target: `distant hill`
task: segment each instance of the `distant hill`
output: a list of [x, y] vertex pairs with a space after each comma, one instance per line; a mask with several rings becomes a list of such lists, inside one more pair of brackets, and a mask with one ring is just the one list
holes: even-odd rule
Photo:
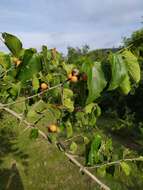
[[101, 60], [103, 61], [107, 59], [107, 54], [108, 56], [109, 52], [113, 52], [114, 53], [120, 50], [122, 48], [120, 47], [118, 48], [108, 48], [98, 49], [90, 51], [89, 51], [87, 55], [93, 60], [96, 61], [100, 61], [98, 60], [102, 61]]

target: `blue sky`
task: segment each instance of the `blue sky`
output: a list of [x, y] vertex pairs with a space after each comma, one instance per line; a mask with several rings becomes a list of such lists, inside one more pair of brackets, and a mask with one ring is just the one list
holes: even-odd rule
[[[69, 46], [76, 47], [80, 47], [83, 45], [88, 44], [91, 49], [118, 46], [122, 40], [122, 37], [130, 35], [133, 31], [138, 29], [142, 27], [141, 21], [143, 21], [143, 4], [143, 0], [0, 0], [0, 31], [14, 34], [21, 38], [25, 47], [35, 47], [39, 50], [42, 44], [48, 45], [49, 48], [54, 47], [63, 52], [66, 52], [66, 48]], [[4, 49], [3, 45], [4, 44], [0, 43], [0, 50]]]

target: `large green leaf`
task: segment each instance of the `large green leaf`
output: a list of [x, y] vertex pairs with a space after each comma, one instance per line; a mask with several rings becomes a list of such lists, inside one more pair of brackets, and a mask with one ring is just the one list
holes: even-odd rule
[[133, 55], [131, 51], [126, 50], [122, 52], [122, 55], [125, 63], [127, 67], [129, 73], [132, 78], [135, 82], [139, 82], [140, 80], [140, 67], [136, 56]]
[[130, 92], [131, 88], [131, 86], [128, 74], [127, 74], [124, 80], [121, 82], [120, 87], [121, 92], [125, 95], [126, 95]]
[[2, 38], [3, 36], [4, 42], [5, 44], [14, 56], [19, 57], [20, 54], [22, 49], [22, 44], [20, 40], [15, 36], [11, 34], [6, 33], [2, 33]]
[[110, 84], [108, 90], [113, 90], [119, 87], [119, 86], [126, 76], [127, 72], [126, 66], [124, 62], [124, 60], [123, 60], [121, 55], [116, 53], [117, 54], [113, 53], [115, 54], [111, 54], [109, 58], [110, 63], [111, 67], [111, 72], [112, 72]]
[[97, 134], [98, 135], [95, 135], [91, 143], [91, 145], [88, 157], [88, 165], [93, 165], [93, 164], [98, 162], [99, 160], [99, 156], [98, 151], [101, 145], [102, 140], [101, 136]]
[[88, 92], [89, 90], [87, 101], [86, 103], [88, 104], [92, 102], [98, 98], [105, 87], [107, 83], [107, 80], [106, 82], [104, 74], [101, 63], [99, 62], [94, 62], [88, 61], [84, 63], [82, 67], [82, 71], [86, 73], [88, 77], [87, 82], [88, 88]]
[[35, 53], [30, 49], [27, 49], [24, 54], [24, 55], [21, 66], [19, 67], [19, 71], [17, 75], [17, 78], [22, 81], [24, 81], [31, 80], [35, 74], [37, 74], [41, 69], [41, 60], [39, 54]]

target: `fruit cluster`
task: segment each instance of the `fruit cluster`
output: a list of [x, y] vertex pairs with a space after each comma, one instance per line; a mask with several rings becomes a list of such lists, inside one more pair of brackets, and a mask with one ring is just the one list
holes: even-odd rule
[[79, 70], [77, 69], [73, 69], [71, 73], [68, 75], [68, 79], [70, 82], [74, 82], [75, 84], [80, 78], [80, 80], [87, 81], [87, 74], [85, 73], [79, 74]]

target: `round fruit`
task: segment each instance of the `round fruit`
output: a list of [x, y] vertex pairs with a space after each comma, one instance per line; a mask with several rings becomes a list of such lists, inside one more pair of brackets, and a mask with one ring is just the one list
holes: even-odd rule
[[71, 82], [77, 82], [78, 80], [77, 76], [72, 76], [71, 78]]
[[54, 124], [52, 124], [48, 126], [48, 131], [54, 133], [58, 131], [58, 127]]
[[48, 89], [48, 85], [45, 83], [41, 83], [41, 89], [44, 90]]
[[71, 72], [68, 76], [68, 79], [71, 80], [72, 76]]
[[82, 79], [83, 81], [87, 81], [87, 74], [85, 73], [82, 74]]

